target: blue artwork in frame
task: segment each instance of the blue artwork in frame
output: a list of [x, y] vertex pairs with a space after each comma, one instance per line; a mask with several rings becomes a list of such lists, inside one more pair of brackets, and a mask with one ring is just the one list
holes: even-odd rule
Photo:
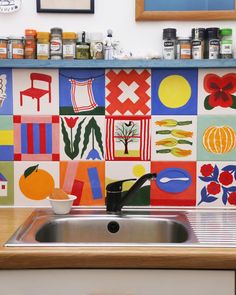
[[198, 73], [197, 69], [156, 69], [152, 71], [152, 92], [151, 96], [152, 104], [152, 115], [197, 115], [197, 102], [198, 80]]
[[12, 115], [13, 113], [13, 106], [12, 87], [12, 70], [10, 69], [0, 69], [0, 115]]
[[200, 0], [196, 1], [184, 0], [136, 0], [136, 21], [149, 20], [213, 20], [236, 19], [236, 0]]
[[100, 69], [61, 69], [59, 73], [60, 105], [60, 115], [105, 115], [105, 69]]

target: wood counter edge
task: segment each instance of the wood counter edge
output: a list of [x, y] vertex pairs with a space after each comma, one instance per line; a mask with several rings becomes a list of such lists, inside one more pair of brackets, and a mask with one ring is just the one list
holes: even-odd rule
[[115, 247], [88, 248], [82, 247], [80, 248], [40, 248], [8, 249], [0, 250], [0, 269], [41, 269], [64, 268], [79, 268], [110, 269], [108, 268], [119, 269], [121, 268], [126, 269], [182, 269], [215, 269], [236, 270], [236, 250], [231, 248], [190, 248], [186, 247], [182, 248], [169, 248], [165, 247], [155, 248], [151, 248], [140, 247], [135, 249], [130, 247], [119, 248]]

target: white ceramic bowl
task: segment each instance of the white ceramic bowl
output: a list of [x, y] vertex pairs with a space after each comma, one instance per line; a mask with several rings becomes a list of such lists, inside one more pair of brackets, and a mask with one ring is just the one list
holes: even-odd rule
[[70, 198], [61, 200], [53, 199], [49, 198], [51, 197], [47, 197], [47, 198], [50, 202], [52, 208], [55, 214], [68, 214], [70, 211], [72, 207], [73, 202], [77, 197], [74, 195], [69, 195], [67, 196]]

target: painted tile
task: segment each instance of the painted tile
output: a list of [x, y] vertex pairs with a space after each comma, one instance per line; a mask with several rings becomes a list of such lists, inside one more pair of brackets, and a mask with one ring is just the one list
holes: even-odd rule
[[61, 156], [61, 160], [77, 160], [81, 159], [86, 160], [104, 160], [105, 150], [104, 148], [105, 144], [105, 116], [67, 116], [61, 116], [61, 137], [60, 142]]
[[236, 162], [217, 162], [208, 161], [204, 162], [198, 162], [197, 183], [197, 206], [204, 207], [222, 207], [231, 208], [236, 206]]
[[14, 148], [14, 161], [59, 161], [59, 120], [59, 116], [35, 116], [14, 116], [14, 139], [15, 143]]
[[0, 206], [8, 205], [13, 205], [14, 203], [14, 171], [13, 162], [0, 162]]
[[120, 70], [106, 70], [106, 115], [151, 115], [151, 75], [150, 70], [134, 69]]
[[9, 115], [13, 114], [13, 107], [12, 88], [12, 73], [11, 69], [0, 69], [0, 115]]
[[152, 115], [197, 115], [197, 85], [198, 73], [196, 69], [156, 69], [152, 71]]
[[199, 99], [198, 110], [199, 114], [211, 114], [215, 115], [230, 114], [236, 114], [236, 73], [234, 69], [199, 69], [198, 94]]
[[13, 106], [15, 115], [59, 115], [59, 85], [58, 70], [32, 69], [13, 69], [13, 93], [14, 101]]
[[64, 161], [60, 163], [60, 186], [63, 190], [69, 194], [77, 195], [77, 198], [73, 204], [75, 206], [92, 205], [90, 206], [105, 205], [105, 161], [68, 161]]
[[[135, 179], [132, 181], [124, 182], [122, 186], [124, 192], [128, 191], [134, 183], [136, 178], [137, 179], [146, 173], [150, 173], [150, 162], [139, 162], [136, 161], [132, 162], [106, 162], [106, 187], [110, 183], [117, 181], [128, 179]], [[139, 206], [143, 206], [150, 205], [150, 183], [148, 180], [141, 188], [132, 198], [127, 205]]]
[[112, 117], [106, 116], [106, 160], [115, 161], [135, 161], [137, 160], [142, 161], [146, 161], [150, 160], [150, 120], [151, 116], [133, 116], [135, 117], [113, 116]]
[[195, 206], [196, 202], [196, 162], [151, 162], [151, 173], [157, 173], [156, 181], [152, 181], [151, 186], [151, 205], [156, 206]]
[[49, 206], [49, 201], [45, 199], [52, 191], [54, 187], [59, 187], [59, 162], [43, 162], [38, 161], [34, 162], [14, 162], [14, 184], [15, 204], [16, 206], [35, 207], [45, 206]]
[[105, 115], [105, 69], [79, 69], [71, 70], [73, 69], [65, 70], [64, 69], [59, 71], [60, 79], [60, 115], [73, 115], [77, 114], [88, 115]]
[[14, 150], [13, 152], [14, 147], [13, 120], [13, 116], [9, 116], [1, 115], [0, 118], [0, 161], [10, 161], [14, 159]]
[[236, 137], [235, 133], [236, 129], [236, 116], [231, 115], [225, 116], [221, 116], [211, 115], [213, 116], [199, 115], [198, 118], [198, 152], [197, 159], [204, 161], [204, 160], [209, 161], [209, 160], [216, 161], [234, 161], [236, 158]]
[[152, 160], [171, 161], [183, 161], [196, 160], [196, 148], [197, 126], [197, 116], [152, 116], [152, 138], [151, 142]]

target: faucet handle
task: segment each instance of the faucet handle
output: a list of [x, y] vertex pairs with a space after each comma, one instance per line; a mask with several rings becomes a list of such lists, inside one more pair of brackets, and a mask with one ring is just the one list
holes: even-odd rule
[[122, 190], [122, 184], [125, 182], [131, 181], [135, 181], [138, 179], [127, 179], [123, 180], [114, 182], [111, 183], [106, 186], [106, 191], [109, 192], [121, 192]]

